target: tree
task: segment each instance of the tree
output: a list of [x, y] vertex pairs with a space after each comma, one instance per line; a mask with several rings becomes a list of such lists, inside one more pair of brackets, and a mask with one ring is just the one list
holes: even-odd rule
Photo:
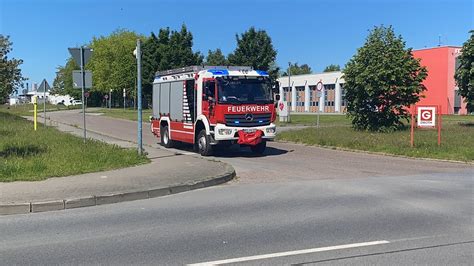
[[52, 88], [51, 93], [54, 94], [65, 95], [69, 95], [77, 99], [81, 98], [81, 90], [73, 88], [73, 83], [72, 74], [73, 70], [79, 70], [80, 68], [75, 62], [73, 58], [69, 57], [65, 65], [63, 66], [58, 66], [55, 79], [54, 79]]
[[154, 80], [156, 71], [188, 66], [193, 65], [201, 65], [204, 57], [198, 52], [193, 52], [192, 48], [193, 42], [193, 38], [192, 33], [188, 31], [185, 25], [182, 26], [180, 31], [172, 31], [168, 28], [161, 28], [157, 37], [153, 32], [152, 32], [150, 37], [144, 42], [143, 49], [142, 78], [143, 76], [143, 91], [145, 96], [149, 101], [151, 99], [153, 80]]
[[[163, 52], [160, 43], [160, 39], [152, 32], [150, 37], [144, 42], [142, 49], [143, 50], [142, 57], [142, 77], [143, 93], [149, 102], [151, 100], [153, 80], [154, 80], [156, 71], [158, 70], [163, 56]], [[162, 28], [159, 35], [161, 35]], [[169, 33], [165, 36], [168, 37]]]
[[122, 90], [125, 89], [128, 95], [135, 96], [135, 83], [137, 75], [136, 64], [136, 59], [133, 52], [136, 47], [137, 38], [145, 39], [145, 37], [137, 34], [135, 32], [119, 29], [108, 36], [94, 37], [90, 45], [93, 50], [93, 54], [86, 68], [92, 70], [93, 84], [92, 92], [108, 93], [111, 89], [117, 95], [121, 95]]
[[[304, 64], [300, 66], [296, 63], [292, 64], [290, 62], [290, 74], [292, 75], [296, 75], [311, 74], [312, 72], [311, 67], [310, 67], [306, 64]], [[286, 72], [281, 73], [281, 76], [288, 76], [287, 70]]]
[[326, 66], [324, 70], [322, 71], [325, 72], [340, 71], [341, 69], [339, 65], [331, 64], [327, 66]]
[[23, 83], [27, 79], [22, 76], [21, 71], [19, 67], [23, 62], [23, 60], [13, 58], [9, 60], [8, 55], [12, 50], [13, 43], [9, 41], [9, 36], [5, 36], [0, 33], [0, 103], [6, 102], [7, 98], [19, 88]]
[[160, 65], [161, 70], [177, 68], [181, 67], [194, 65], [198, 65], [202, 64], [203, 60], [203, 56], [198, 52], [193, 52], [192, 48], [193, 44], [193, 37], [192, 33], [188, 31], [186, 26], [183, 24], [180, 31], [172, 31], [169, 36], [169, 40], [168, 44], [164, 50], [163, 59]]
[[211, 66], [223, 66], [228, 65], [227, 59], [226, 58], [223, 54], [221, 50], [218, 47], [215, 51], [209, 50], [207, 55], [205, 64]]
[[273, 47], [271, 37], [263, 30], [257, 30], [253, 27], [252, 27], [241, 35], [236, 35], [237, 47], [233, 53], [229, 54], [228, 59], [230, 65], [250, 66], [254, 68], [254, 69], [268, 71], [273, 80], [277, 78], [279, 69], [275, 65], [275, 63], [277, 52]]
[[392, 27], [379, 26], [370, 31], [365, 43], [357, 52], [347, 64], [344, 70], [346, 97], [348, 102], [347, 111], [352, 120], [353, 127], [360, 130], [381, 131], [395, 130], [403, 127], [403, 119], [408, 120], [407, 108], [419, 101], [421, 93], [426, 90], [422, 82], [427, 76], [427, 69], [420, 66], [420, 61], [413, 57], [411, 48], [405, 50], [405, 43], [401, 36], [396, 37]]
[[460, 95], [463, 97], [467, 105], [468, 112], [474, 112], [474, 30], [470, 30], [471, 36], [463, 45], [462, 50], [462, 54], [458, 57], [459, 65], [456, 70], [455, 76], [456, 82], [458, 86]]

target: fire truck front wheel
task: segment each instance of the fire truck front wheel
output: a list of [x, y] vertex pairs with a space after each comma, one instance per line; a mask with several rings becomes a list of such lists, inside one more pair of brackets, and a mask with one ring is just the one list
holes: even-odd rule
[[170, 139], [169, 130], [168, 126], [166, 125], [161, 128], [161, 145], [167, 148], [171, 148], [175, 145], [174, 144], [173, 140]]
[[206, 133], [205, 129], [202, 129], [198, 135], [196, 146], [196, 150], [203, 156], [208, 156], [212, 154], [212, 147], [210, 143], [210, 138]]

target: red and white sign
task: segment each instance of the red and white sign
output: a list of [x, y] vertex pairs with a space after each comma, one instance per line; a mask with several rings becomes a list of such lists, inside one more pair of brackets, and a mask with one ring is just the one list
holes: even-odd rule
[[316, 87], [317, 91], [321, 92], [322, 91], [324, 86], [321, 80], [316, 84]]
[[432, 106], [433, 107], [422, 106], [418, 106], [417, 109], [417, 116], [418, 114], [417, 121], [417, 126], [420, 127], [435, 127], [436, 125], [436, 107]]
[[442, 116], [439, 112], [441, 111], [441, 106], [432, 105], [430, 106], [414, 106], [411, 110], [411, 133], [410, 139], [411, 147], [414, 147], [415, 123], [415, 114], [416, 116], [416, 121], [417, 127], [429, 129], [430, 128], [437, 128], [438, 134], [438, 146], [442, 145], [441, 144], [441, 126]]
[[279, 117], [288, 117], [289, 115], [288, 102], [286, 101], [280, 101], [278, 105], [278, 109], [277, 109]]

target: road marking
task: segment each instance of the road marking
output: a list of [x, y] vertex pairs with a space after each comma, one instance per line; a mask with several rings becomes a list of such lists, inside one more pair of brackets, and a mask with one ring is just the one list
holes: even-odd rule
[[357, 243], [342, 245], [333, 246], [316, 248], [283, 252], [258, 255], [246, 257], [235, 258], [215, 261], [205, 262], [193, 264], [187, 264], [190, 266], [196, 266], [219, 265], [224, 264], [244, 262], [249, 261], [266, 259], [289, 256], [306, 254], [313, 253], [336, 250], [353, 248], [385, 244], [391, 243], [386, 240], [380, 240], [382, 241], [377, 241]]

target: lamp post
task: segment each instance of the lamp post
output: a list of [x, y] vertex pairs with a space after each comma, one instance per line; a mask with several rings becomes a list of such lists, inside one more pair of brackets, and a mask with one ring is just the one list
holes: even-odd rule
[[141, 43], [140, 39], [137, 39], [137, 45], [135, 50], [134, 51], [134, 55], [136, 56], [137, 62], [137, 101], [138, 121], [137, 136], [138, 148], [138, 152], [140, 155], [143, 154], [142, 139], [142, 92], [141, 71]]

